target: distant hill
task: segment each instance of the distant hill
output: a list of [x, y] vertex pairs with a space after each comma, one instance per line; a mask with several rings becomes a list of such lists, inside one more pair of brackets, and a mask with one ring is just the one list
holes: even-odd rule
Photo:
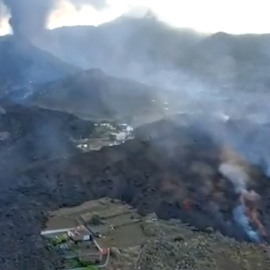
[[84, 68], [100, 68], [111, 74], [119, 76], [130, 76], [136, 79], [136, 75], [153, 75], [156, 70], [156, 63], [160, 64], [164, 67], [169, 67], [174, 63], [182, 62], [186, 65], [189, 65], [190, 57], [196, 45], [203, 37], [192, 31], [184, 29], [180, 30], [172, 28], [153, 17], [139, 18], [134, 18], [123, 16], [111, 22], [103, 24], [97, 27], [91, 26], [86, 26], [64, 27], [49, 31], [37, 41], [38, 46], [49, 51], [61, 59]]
[[24, 86], [36, 83], [41, 83], [51, 81], [77, 72], [81, 69], [75, 67], [60, 60], [48, 52], [39, 49], [26, 40], [21, 39], [10, 36], [1, 37], [0, 40], [0, 94], [5, 92], [14, 91]]
[[36, 105], [47, 108], [70, 112], [77, 115], [91, 117], [105, 117], [128, 118], [137, 115], [142, 115], [145, 113], [158, 108], [158, 90], [128, 79], [121, 79], [106, 75], [105, 73], [97, 69], [94, 69], [82, 72], [57, 81], [46, 84], [36, 89], [34, 94], [27, 100]]
[[196, 74], [202, 74], [204, 78], [210, 78], [221, 85], [225, 88], [232, 88], [241, 91], [247, 91], [256, 92], [269, 91], [270, 87], [270, 79], [269, 75], [270, 67], [270, 53], [269, 49], [270, 43], [270, 34], [258, 35], [253, 34], [239, 35], [232, 35], [220, 32], [205, 38], [200, 43], [196, 50], [195, 56], [192, 62], [192, 70], [194, 70]]
[[218, 87], [249, 91], [269, 91], [270, 85], [269, 73], [270, 69], [270, 35], [231, 35], [224, 33], [217, 33], [213, 35], [204, 35], [184, 29], [178, 29], [170, 27], [153, 17], [137, 18], [130, 18], [125, 16], [97, 27], [89, 26], [65, 27], [50, 31], [37, 42], [38, 45], [64, 60], [85, 68], [99, 67], [110, 74], [120, 76], [124, 74], [134, 79], [155, 84], [163, 83], [172, 84], [168, 71], [174, 74], [180, 84], [185, 85], [187, 81], [196, 79], [202, 82], [210, 82]]

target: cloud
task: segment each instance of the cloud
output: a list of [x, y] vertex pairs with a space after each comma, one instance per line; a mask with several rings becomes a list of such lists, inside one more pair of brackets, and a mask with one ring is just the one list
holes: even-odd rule
[[5, 35], [11, 33], [11, 28], [9, 24], [9, 20], [10, 16], [9, 12], [5, 5], [0, 1], [0, 36]]
[[270, 2], [267, 0], [226, 0], [188, 0], [190, 1], [182, 0], [122, 0], [0, 0], [8, 6], [12, 15], [11, 24], [15, 33], [21, 33], [25, 35], [32, 35], [39, 32], [46, 26], [50, 28], [68, 25], [97, 25], [112, 20], [126, 12], [136, 9], [145, 8], [150, 10], [161, 20], [173, 26], [184, 28], [190, 28], [198, 31], [211, 33], [220, 31], [237, 34], [244, 33], [270, 33], [270, 25], [268, 22], [268, 11], [270, 7]]
[[93, 0], [59, 0], [55, 9], [51, 13], [48, 19], [47, 28], [51, 29], [63, 26], [86, 25], [98, 25], [112, 20], [120, 16], [129, 10], [125, 5], [119, 5], [116, 3], [110, 3], [109, 1], [101, 0], [103, 1]]
[[[84, 24], [96, 24], [107, 21], [114, 18], [111, 14], [118, 14], [120, 15], [128, 11], [140, 8], [146, 8], [151, 10], [161, 20], [173, 26], [184, 28], [191, 28], [203, 32], [211, 33], [220, 31], [237, 34], [244, 33], [270, 33], [270, 25], [268, 22], [268, 11], [270, 7], [270, 2], [267, 0], [212, 0], [188, 0], [190, 1], [182, 0], [109, 0], [105, 1], [91, 0], [80, 0], [79, 2], [75, 0], [70, 0], [74, 3], [78, 3], [82, 6], [91, 5], [102, 14], [99, 14], [99, 19], [94, 23], [92, 18], [86, 19]], [[80, 13], [80, 9], [77, 9], [78, 13]]]
[[71, 3], [78, 9], [82, 8], [84, 6], [89, 5], [93, 7], [97, 10], [102, 10], [108, 7], [110, 7], [109, 6], [106, 0], [67, 0]]

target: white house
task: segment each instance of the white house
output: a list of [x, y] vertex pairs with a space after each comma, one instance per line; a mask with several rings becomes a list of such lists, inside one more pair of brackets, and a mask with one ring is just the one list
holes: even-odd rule
[[78, 226], [78, 227], [73, 229], [69, 231], [68, 230], [68, 235], [72, 240], [76, 242], [83, 241], [87, 241], [91, 240], [91, 234], [87, 228], [83, 226]]
[[125, 141], [127, 139], [127, 135], [126, 132], [122, 132], [114, 134], [116, 138], [117, 141]]

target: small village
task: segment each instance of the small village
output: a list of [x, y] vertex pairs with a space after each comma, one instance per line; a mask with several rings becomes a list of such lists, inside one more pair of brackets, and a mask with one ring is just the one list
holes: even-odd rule
[[[49, 220], [46, 230], [42, 231], [41, 234], [54, 249], [60, 254], [63, 259], [63, 269], [71, 270], [86, 269], [84, 270], [102, 268], [107, 266], [110, 260], [110, 248], [114, 248], [114, 253], [117, 248], [126, 248], [130, 246], [135, 246], [141, 243], [145, 238], [138, 225], [141, 221], [141, 217], [130, 206], [117, 202], [111, 203], [110, 199], [104, 197], [104, 199], [87, 203], [76, 208], [65, 209], [61, 209], [53, 214]], [[130, 235], [137, 235], [131, 238]]]
[[76, 141], [77, 147], [79, 149], [83, 151], [84, 152], [93, 151], [97, 151], [106, 146], [113, 146], [121, 144], [128, 140], [133, 139], [133, 134], [134, 128], [129, 125], [125, 123], [117, 124], [119, 123], [112, 123], [104, 121], [99, 123], [95, 123], [95, 137], [93, 138], [84, 138], [80, 140]]
[[109, 259], [109, 249], [105, 249], [101, 248], [95, 240], [92, 233], [85, 226], [81, 225], [73, 228], [67, 229], [61, 229], [51, 232], [43, 232], [42, 235], [48, 240], [48, 244], [53, 246], [54, 249], [62, 256], [63, 260], [63, 267], [60, 269], [80, 269], [93, 270], [99, 268], [105, 267], [108, 263]]
[[132, 264], [134, 259], [140, 254], [141, 245], [150, 239], [158, 237], [159, 230], [163, 225], [163, 230], [167, 232], [165, 234], [171, 237], [179, 235], [179, 229], [171, 226], [164, 221], [159, 221], [154, 213], [145, 217], [140, 216], [132, 207], [119, 201], [108, 198], [104, 198], [99, 200], [90, 201], [76, 207], [70, 208], [63, 208], [51, 213], [45, 229], [40, 233], [44, 239], [46, 244], [61, 256], [62, 260], [62, 270], [83, 270], [106, 269], [110, 265], [120, 263], [115, 258], [124, 257], [128, 264]]

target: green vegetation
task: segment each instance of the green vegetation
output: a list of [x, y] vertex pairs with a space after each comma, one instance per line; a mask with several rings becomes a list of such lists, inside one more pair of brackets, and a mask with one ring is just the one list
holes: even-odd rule
[[67, 266], [70, 268], [77, 268], [81, 267], [80, 262], [78, 260], [74, 259], [71, 259], [66, 261], [67, 262]]
[[89, 264], [91, 263], [83, 261], [79, 261], [80, 268], [81, 267], [89, 267], [90, 265]]
[[93, 225], [97, 226], [102, 224], [102, 222], [101, 218], [99, 214], [95, 213], [90, 220], [90, 224]]
[[79, 263], [79, 267], [81, 267], [87, 270], [97, 270], [98, 268], [89, 262], [81, 261], [77, 262]]
[[69, 239], [67, 234], [63, 234], [63, 235], [55, 237], [56, 238], [53, 238], [51, 242], [53, 246], [56, 246], [67, 242], [68, 240]]
[[69, 259], [71, 260], [67, 260], [67, 266], [70, 268], [82, 268], [86, 270], [97, 270], [98, 268], [90, 263], [91, 262], [81, 261], [77, 259]]
[[88, 266], [84, 269], [89, 270], [97, 270], [99, 269], [95, 266], [91, 265]]

